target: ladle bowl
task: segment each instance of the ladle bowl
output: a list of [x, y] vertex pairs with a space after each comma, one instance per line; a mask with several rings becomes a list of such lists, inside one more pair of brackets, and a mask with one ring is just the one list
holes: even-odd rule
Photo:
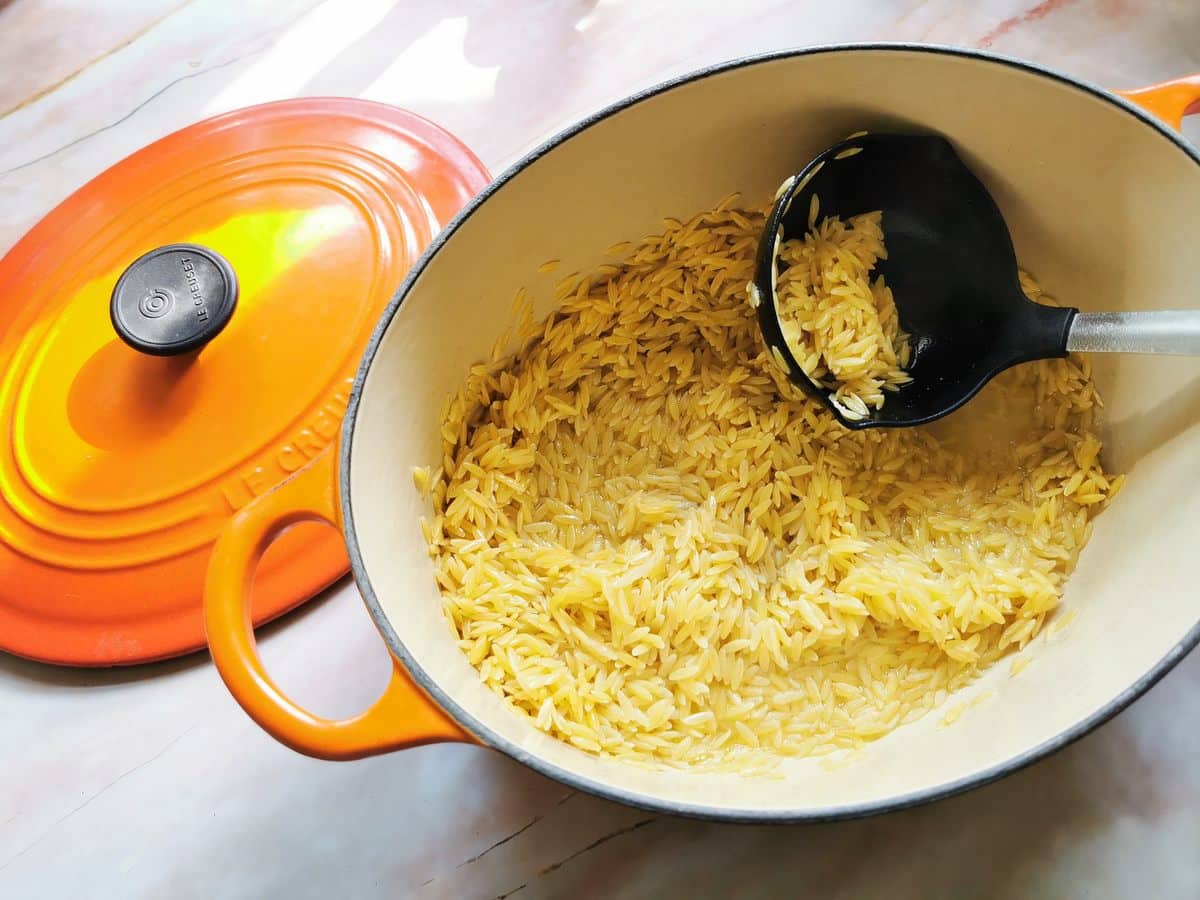
[[[1020, 363], [1082, 351], [1200, 355], [1200, 311], [1184, 310], [1084, 314], [1072, 307], [1056, 307], [1030, 301], [1021, 289], [1013, 244], [1006, 222], [991, 194], [960, 157], [947, 137], [936, 134], [862, 133], [830, 146], [783, 184], [768, 217], [757, 255], [754, 283], [758, 321], [767, 345], [776, 349], [791, 381], [822, 402], [848, 428], [922, 425], [960, 409], [1000, 372]], [[802, 369], [781, 328], [776, 287], [779, 249], [784, 240], [803, 237], [809, 229], [810, 204], [816, 196], [820, 218], [833, 215], [843, 218], [880, 210], [888, 256], [875, 267], [891, 287], [902, 326], [911, 337], [910, 383], [888, 393], [882, 407], [859, 419], [837, 402], [831, 389], [811, 379]]]

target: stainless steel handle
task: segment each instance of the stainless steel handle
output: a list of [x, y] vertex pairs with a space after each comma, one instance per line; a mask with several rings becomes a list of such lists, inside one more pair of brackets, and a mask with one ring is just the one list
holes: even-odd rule
[[1164, 310], [1143, 312], [1077, 313], [1073, 319], [1068, 332], [1066, 346], [1068, 351], [1187, 355], [1200, 355], [1200, 310]]

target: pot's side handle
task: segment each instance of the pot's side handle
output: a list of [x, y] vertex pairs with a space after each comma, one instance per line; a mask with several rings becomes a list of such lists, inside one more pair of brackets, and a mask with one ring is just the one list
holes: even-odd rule
[[1124, 91], [1116, 91], [1117, 94], [1138, 105], [1178, 131], [1182, 126], [1183, 117], [1195, 113], [1200, 113], [1200, 73], [1142, 88]]
[[332, 720], [313, 715], [289, 699], [268, 675], [258, 654], [251, 622], [249, 600], [254, 572], [266, 548], [286, 528], [304, 521], [318, 521], [338, 526], [335, 471], [336, 456], [333, 445], [309, 465], [271, 491], [255, 499], [233, 517], [217, 541], [208, 568], [204, 601], [205, 623], [211, 655], [221, 677], [239, 704], [268, 733], [297, 752], [323, 759], [348, 760], [437, 741], [468, 741], [472, 740], [413, 683], [395, 660], [392, 678], [382, 696], [364, 712], [350, 719]]

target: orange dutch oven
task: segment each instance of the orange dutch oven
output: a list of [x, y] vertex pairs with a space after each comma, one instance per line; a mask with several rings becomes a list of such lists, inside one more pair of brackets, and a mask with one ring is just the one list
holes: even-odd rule
[[[440, 741], [471, 742], [492, 748], [576, 788], [657, 811], [740, 821], [820, 820], [877, 813], [944, 797], [997, 779], [1079, 738], [1134, 700], [1200, 641], [1200, 606], [1188, 558], [1200, 497], [1190, 486], [1200, 443], [1200, 403], [1192, 360], [1156, 357], [1095, 360], [1095, 377], [1108, 409], [1106, 447], [1116, 468], [1130, 473], [1126, 488], [1096, 525], [1063, 600], [1083, 613], [1061, 639], [1033, 646], [1035, 664], [1015, 680], [1002, 665], [984, 674], [977, 690], [995, 690], [994, 698], [948, 729], [927, 716], [872, 743], [852, 766], [821, 766], [812, 760], [786, 760], [777, 778], [653, 769], [590, 754], [543, 734], [484, 685], [457, 646], [444, 614], [419, 521], [431, 512], [412, 485], [412, 468], [440, 464], [442, 405], [510, 323], [510, 298], [529, 287], [541, 316], [554, 307], [551, 289], [533, 276], [544, 259], [561, 259], [562, 271], [585, 271], [601, 262], [601, 248], [652, 232], [663, 216], [686, 216], [733, 191], [764, 198], [803, 161], [851, 130], [914, 126], [947, 134], [996, 198], [1012, 231], [1018, 255], [1054, 293], [1086, 309], [1185, 308], [1195, 304], [1194, 238], [1200, 231], [1200, 153], [1177, 133], [1183, 116], [1200, 104], [1200, 75], [1118, 94], [1030, 64], [978, 52], [922, 46], [861, 45], [773, 53], [703, 69], [614, 104], [540, 145], [493, 182], [433, 241], [385, 309], [358, 367], [337, 447], [236, 514], [216, 544], [205, 592], [206, 627], [214, 661], [234, 697], [267, 732], [302, 754], [346, 760]], [[247, 617], [252, 573], [272, 541], [287, 529], [314, 519], [343, 530], [358, 588], [394, 660], [394, 674], [379, 700], [359, 716], [337, 721], [315, 716], [288, 698], [262, 666]]]

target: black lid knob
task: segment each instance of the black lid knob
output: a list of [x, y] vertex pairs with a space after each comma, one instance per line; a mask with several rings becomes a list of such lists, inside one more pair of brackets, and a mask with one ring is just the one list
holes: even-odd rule
[[199, 349], [219, 333], [228, 322], [236, 306], [238, 290], [236, 277], [228, 262], [213, 250], [194, 244], [171, 244], [150, 251], [133, 262], [119, 278], [113, 290], [110, 306], [110, 315], [114, 328], [123, 341], [140, 352], [158, 356], [180, 355]]

